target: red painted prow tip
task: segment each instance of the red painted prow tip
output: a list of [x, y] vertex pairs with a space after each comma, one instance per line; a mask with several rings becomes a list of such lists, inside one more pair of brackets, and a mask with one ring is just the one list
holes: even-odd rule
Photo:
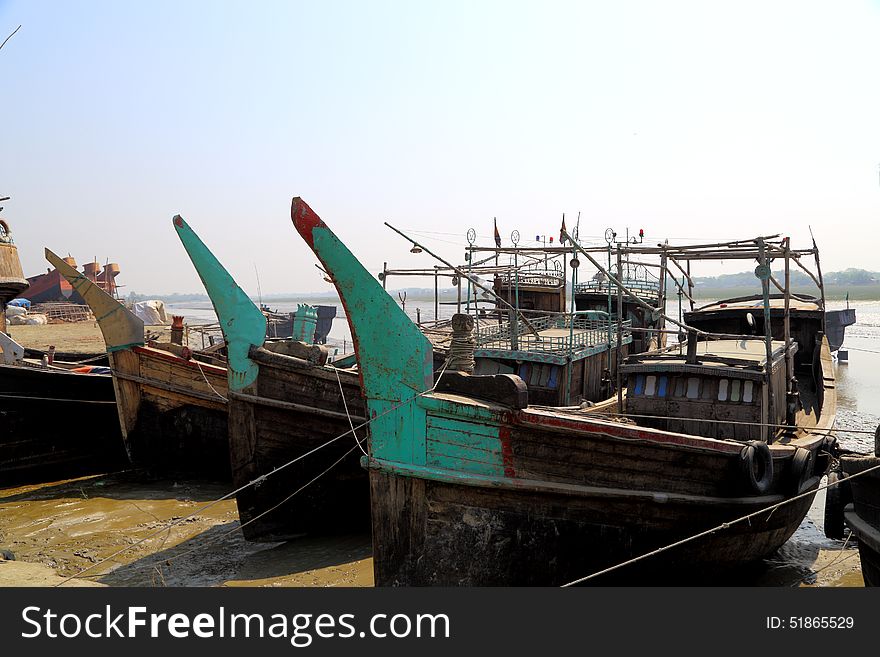
[[293, 197], [291, 205], [291, 218], [297, 230], [310, 247], [314, 247], [312, 232], [315, 227], [325, 227], [324, 222], [318, 216], [301, 197]]
[[173, 218], [173, 224], [178, 227], [183, 227], [185, 222], [184, 222], [183, 218], [179, 215], [175, 215]]

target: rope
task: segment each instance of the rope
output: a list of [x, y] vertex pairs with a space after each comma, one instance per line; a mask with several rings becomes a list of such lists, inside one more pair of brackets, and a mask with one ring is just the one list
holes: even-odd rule
[[337, 380], [346, 415], [353, 435], [354, 436], [356, 445], [360, 448], [364, 456], [368, 456], [367, 452], [363, 448], [360, 441], [354, 431], [354, 426], [347, 404], [344, 391], [339, 374], [338, 368], [333, 368], [336, 375]]
[[[849, 529], [845, 540], [836, 557], [832, 561], [816, 571], [812, 571], [811, 574], [813, 576], [817, 575], [828, 568], [837, 563], [841, 563], [855, 555], [851, 554], [841, 560], [841, 557], [849, 542], [853, 536], [853, 532]], [[799, 586], [804, 580], [804, 576], [796, 583], [791, 585], [792, 587]]]
[[216, 395], [225, 402], [228, 402], [228, 399], [216, 390], [210, 382], [206, 376], [199, 361], [193, 357], [193, 362], [195, 362], [199, 370], [202, 375], [205, 382]]
[[[208, 539], [200, 545], [195, 546], [173, 556], [161, 559], [160, 561], [133, 567], [135, 569], [153, 569], [204, 548], [240, 530], [275, 510], [287, 502], [293, 497], [322, 477], [357, 449], [354, 445], [346, 453], [318, 475], [282, 500], [282, 501], [247, 521], [219, 535]], [[110, 573], [95, 574], [88, 577], [101, 577]], [[357, 447], [361, 446], [362, 440], [356, 438]]]
[[252, 486], [257, 486], [269, 477], [281, 471], [289, 466], [326, 447], [349, 434], [354, 434], [355, 429], [364, 428], [374, 421], [411, 403], [418, 398], [434, 392], [440, 379], [445, 371], [449, 363], [448, 358], [439, 373], [437, 380], [431, 388], [416, 394], [404, 401], [392, 406], [381, 413], [373, 417], [316, 447], [228, 493], [195, 510], [184, 516], [178, 518], [166, 526], [152, 533], [100, 560], [74, 574], [69, 576], [52, 587], [58, 587], [109, 561], [119, 555], [130, 550], [179, 524]]
[[841, 429], [836, 427], [832, 428], [822, 429], [815, 427], [792, 425], [780, 425], [773, 423], [768, 423], [700, 418], [675, 416], [674, 418], [669, 418], [662, 416], [647, 415], [624, 413], [612, 413], [597, 412], [593, 413], [586, 413], [586, 415], [605, 418], [618, 418], [623, 417], [653, 419], [674, 419], [678, 420], [738, 425], [757, 426], [761, 427], [766, 426], [787, 430], [800, 430], [808, 432], [823, 433], [830, 433], [835, 432], [864, 434], [869, 435], [875, 435], [876, 430]]
[[[733, 525], [763, 514], [775, 511], [776, 509], [808, 496], [813, 496], [820, 491], [837, 485], [841, 482], [836, 482], [821, 486], [814, 490], [805, 492], [765, 508], [712, 528], [618, 564], [562, 585], [562, 587], [569, 587], [595, 578], [667, 551], [671, 549], [729, 528]], [[855, 478], [880, 469], [880, 464], [847, 477], [845, 481], [850, 481]]]
[[448, 360], [451, 368], [458, 371], [473, 372], [475, 367], [474, 353], [476, 344], [473, 334], [474, 320], [470, 318], [466, 320], [459, 316], [458, 321], [454, 318], [452, 322], [452, 334], [450, 344], [448, 348]]

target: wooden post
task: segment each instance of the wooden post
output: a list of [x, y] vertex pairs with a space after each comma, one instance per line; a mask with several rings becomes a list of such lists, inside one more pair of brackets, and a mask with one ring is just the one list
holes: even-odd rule
[[790, 296], [791, 292], [790, 285], [790, 237], [786, 237], [785, 241], [784, 254], [785, 252], [784, 267], [784, 329], [785, 351], [786, 391], [786, 424], [790, 426], [795, 423], [794, 410], [790, 408], [793, 401], [792, 379], [794, 370], [793, 363], [793, 356], [790, 352], [791, 343], [790, 324]]
[[665, 320], [666, 310], [666, 288], [668, 271], [667, 268], [667, 255], [665, 246], [660, 261], [660, 287], [658, 297], [658, 307], [661, 308], [662, 314], [658, 321], [658, 326], [659, 332], [657, 335], [657, 344], [658, 348], [662, 348], [666, 346]]
[[383, 289], [386, 289], [387, 275], [387, 262], [383, 262], [383, 272], [382, 281]]
[[438, 268], [435, 264], [435, 291], [434, 289], [435, 296], [435, 300], [434, 306], [435, 312], [434, 319], [436, 324], [439, 319], [439, 279]]
[[[827, 334], [825, 322], [825, 292], [818, 248], [814, 238], [812, 239], [814, 254], [817, 270], [818, 283], [819, 287], [822, 305], [822, 328], [823, 334]], [[812, 238], [812, 232], [810, 229], [811, 236]]]
[[772, 370], [772, 335], [771, 312], [769, 296], [769, 275], [770, 267], [769, 260], [766, 255], [766, 248], [763, 239], [757, 239], [760, 266], [765, 267], [768, 275], [761, 277], [763, 298], [766, 364], [766, 377], [765, 384], [767, 388], [767, 413], [768, 419], [767, 424], [772, 425], [762, 427], [765, 442], [770, 443], [773, 437], [773, 425], [775, 425], [774, 396]]
[[621, 371], [622, 351], [622, 324], [624, 319], [623, 310], [623, 287], [620, 283], [620, 277], [622, 277], [622, 262], [621, 247], [618, 243], [617, 248], [617, 270], [618, 274], [617, 301], [617, 335], [616, 346], [617, 350], [616, 359], [616, 381], [618, 404], [618, 412], [623, 413], [622, 375]]
[[686, 260], [686, 273], [688, 281], [688, 294], [689, 298], [690, 310], [692, 311], [694, 310], [693, 289], [693, 283], [690, 270], [691, 268], [690, 264], [690, 260]]
[[459, 274], [458, 278], [457, 303], [457, 313], [460, 314], [461, 312], [461, 294], [462, 290], [461, 285], [461, 277]]

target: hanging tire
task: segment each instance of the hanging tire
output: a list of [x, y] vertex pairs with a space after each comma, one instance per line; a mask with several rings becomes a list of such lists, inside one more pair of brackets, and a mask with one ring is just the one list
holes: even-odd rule
[[742, 450], [740, 454], [740, 466], [750, 491], [756, 494], [762, 494], [767, 492], [772, 484], [773, 476], [773, 461], [771, 451], [766, 443], [759, 441], [749, 441]]
[[802, 487], [813, 474], [815, 465], [815, 457], [812, 451], [799, 447], [792, 458], [788, 481], [788, 494], [793, 495], [800, 493]]
[[846, 533], [844, 518], [844, 509], [852, 500], [850, 485], [839, 471], [831, 471], [828, 475], [828, 487], [826, 491], [826, 497], [824, 515], [824, 533], [827, 538], [836, 539], [843, 539]]

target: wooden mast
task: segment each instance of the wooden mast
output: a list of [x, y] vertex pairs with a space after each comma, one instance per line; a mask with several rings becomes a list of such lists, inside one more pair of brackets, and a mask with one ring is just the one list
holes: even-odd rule
[[790, 280], [790, 237], [786, 237], [784, 249], [784, 326], [786, 383], [786, 424], [790, 426], [795, 423], [795, 409], [793, 405], [793, 381], [794, 375], [793, 356], [791, 352], [790, 309], [790, 297], [791, 293]]
[[[772, 365], [772, 341], [771, 310], [769, 296], [769, 283], [771, 276], [769, 260], [766, 254], [766, 247], [763, 239], [759, 237], [756, 241], [758, 245], [759, 257], [758, 277], [761, 281], [763, 298], [763, 305], [765, 340], [766, 360], [767, 412], [767, 424], [775, 425], [775, 392], [773, 388]], [[761, 431], [765, 433], [765, 441], [768, 443], [772, 442], [774, 432], [772, 426], [764, 426]]]
[[[623, 312], [623, 287], [618, 279], [617, 294], [617, 324], [616, 331], [617, 335], [616, 342], [616, 372], [617, 404], [618, 412], [623, 414], [623, 392], [621, 366], [622, 362], [622, 333], [624, 317]], [[617, 249], [617, 273], [620, 280], [623, 276], [622, 271], [622, 261], [621, 246], [618, 242]]]

